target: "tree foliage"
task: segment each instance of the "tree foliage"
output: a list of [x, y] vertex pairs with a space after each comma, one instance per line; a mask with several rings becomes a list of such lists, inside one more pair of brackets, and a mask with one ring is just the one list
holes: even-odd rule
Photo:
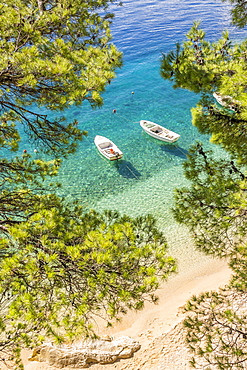
[[[247, 96], [246, 91], [247, 75], [246, 40], [238, 44], [231, 43], [227, 31], [223, 33], [222, 38], [214, 42], [210, 42], [205, 39], [205, 32], [199, 28], [199, 23], [195, 23], [187, 35], [187, 40], [176, 46], [176, 50], [164, 55], [161, 64], [161, 76], [172, 81], [174, 88], [185, 88], [201, 95], [196, 107], [192, 108], [192, 122], [201, 133], [211, 135], [211, 142], [220, 146], [224, 151], [205, 150], [200, 142], [195, 144], [190, 149], [187, 160], [184, 164], [184, 172], [191, 185], [175, 191], [175, 201], [174, 214], [177, 221], [188, 226], [193, 236], [197, 248], [211, 256], [226, 259], [233, 272], [232, 278], [228, 285], [217, 292], [208, 292], [190, 299], [185, 308], [188, 315], [184, 322], [187, 334], [187, 342], [193, 354], [191, 364], [194, 368], [211, 370], [222, 369], [246, 369], [247, 357], [247, 317], [246, 313], [247, 249], [246, 239], [247, 233], [246, 163], [247, 123]], [[215, 91], [222, 100], [217, 102], [213, 95]], [[245, 7], [244, 2], [231, 1]]]
[[[162, 280], [175, 270], [175, 260], [167, 255], [167, 246], [163, 235], [157, 229], [151, 216], [134, 219], [114, 213], [99, 214], [95, 212], [84, 214], [79, 206], [65, 205], [52, 192], [54, 183], [49, 184], [47, 177], [56, 176], [62, 158], [75, 151], [78, 142], [86, 133], [79, 126], [77, 120], [68, 123], [62, 112], [73, 105], [89, 104], [94, 108], [103, 104], [102, 92], [115, 76], [115, 69], [121, 67], [121, 54], [111, 42], [110, 26], [113, 16], [107, 7], [115, 0], [38, 0], [16, 1], [8, 0], [0, 4], [1, 23], [0, 28], [0, 145], [1, 149], [0, 166], [0, 257], [1, 272], [0, 305], [1, 309], [0, 328], [0, 344], [1, 362], [13, 367], [12, 360], [17, 360], [17, 366], [22, 366], [19, 360], [20, 350], [23, 346], [33, 346], [49, 336], [59, 341], [66, 338], [71, 340], [79, 335], [93, 335], [94, 318], [103, 317], [109, 325], [128, 309], [142, 309], [145, 300], [156, 301], [155, 291]], [[41, 152], [45, 153], [46, 157], [24, 152], [20, 154], [20, 144], [23, 134]]]
[[176, 45], [176, 50], [163, 55], [161, 62], [161, 76], [166, 79], [170, 79], [173, 83], [174, 88], [184, 88], [196, 92], [207, 92], [218, 88], [221, 82], [222, 76], [227, 76], [232, 74], [231, 67], [232, 62], [238, 58], [238, 50], [237, 46], [233, 46], [229, 38], [228, 32], [224, 32], [221, 39], [215, 42], [210, 42], [205, 39], [205, 32], [199, 28], [200, 23], [196, 21], [186, 36], [187, 40], [182, 43]]
[[232, 10], [231, 8], [232, 22], [233, 24], [240, 28], [243, 28], [247, 23], [247, 5], [245, 0], [221, 0], [224, 2], [228, 2], [233, 5]]
[[220, 159], [215, 156], [212, 151], [205, 151], [199, 143], [193, 146], [189, 152], [188, 158], [184, 165], [184, 173], [186, 178], [191, 182], [191, 186], [175, 190], [175, 198], [176, 206], [174, 210], [174, 215], [177, 221], [181, 223], [185, 223], [190, 229], [198, 248], [202, 251], [208, 254], [219, 257], [225, 257], [230, 256], [238, 245], [246, 238], [247, 214], [247, 203], [246, 194], [247, 186], [246, 177], [243, 169], [239, 168], [232, 160], [226, 159]]
[[204, 293], [197, 297], [192, 297], [185, 307], [185, 311], [189, 313], [188, 317], [185, 319], [184, 324], [187, 329], [187, 341], [191, 349], [195, 355], [191, 360], [192, 367], [199, 369], [219, 369], [223, 370], [232, 369], [246, 369], [247, 353], [247, 324], [246, 305], [247, 293], [236, 290], [223, 289], [218, 292], [210, 292]]
[[[94, 107], [101, 105], [103, 101], [101, 93], [114, 77], [116, 68], [121, 67], [121, 54], [111, 42], [110, 26], [113, 15], [106, 9], [114, 0], [85, 1], [81, 0], [61, 0], [15, 1], [9, 0], [0, 4], [0, 48], [1, 52], [0, 63], [0, 145], [2, 152], [0, 159], [0, 226], [2, 230], [9, 224], [16, 222], [16, 218], [24, 217], [23, 211], [27, 208], [32, 212], [33, 204], [38, 201], [37, 194], [44, 190], [44, 178], [48, 175], [55, 175], [60, 163], [58, 159], [75, 151], [77, 143], [87, 133], [78, 127], [78, 121], [68, 122], [61, 112], [73, 105], [79, 105], [86, 101]], [[23, 134], [41, 151], [51, 154], [50, 161], [38, 159], [34, 156], [27, 155], [14, 157], [13, 153], [19, 150], [20, 139]]]
[[73, 104], [80, 104], [87, 99], [93, 106], [101, 104], [102, 100], [100, 94], [115, 75], [113, 70], [121, 65], [121, 55], [113, 45], [109, 43], [111, 37], [109, 26], [112, 15], [104, 11], [112, 1], [54, 1], [39, 0], [37, 7], [37, 2], [31, 0], [26, 2], [9, 0], [0, 5], [1, 23], [0, 28], [1, 42], [0, 79], [1, 95], [0, 104], [3, 121], [12, 122], [19, 121], [27, 127], [29, 133], [33, 138], [41, 140], [43, 145], [50, 149], [61, 149], [66, 143], [66, 153], [74, 147], [73, 143], [80, 135], [76, 127], [76, 122], [65, 125], [61, 125], [61, 119], [49, 120], [46, 114], [41, 114], [34, 109], [33, 105], [51, 110], [63, 110]]
[[[247, 133], [247, 118], [246, 73], [247, 67], [246, 40], [239, 44], [234, 44], [230, 41], [228, 33], [224, 32], [221, 39], [214, 42], [210, 42], [205, 39], [205, 32], [199, 28], [200, 23], [195, 23], [187, 35], [187, 40], [183, 44], [176, 47], [176, 53], [172, 51], [163, 56], [161, 64], [161, 74], [164, 78], [172, 81], [174, 88], [184, 88], [197, 93], [201, 93], [201, 98], [196, 106], [191, 110], [192, 114], [192, 122], [202, 134], [211, 134], [211, 142], [219, 145], [231, 153], [232, 157], [240, 161], [245, 164], [247, 163], [246, 153]], [[225, 107], [217, 103], [213, 96], [214, 92], [220, 93], [223, 97], [228, 96], [229, 104]], [[230, 108], [234, 105], [234, 110]]]
[[[121, 66], [121, 54], [111, 42], [110, 24], [113, 16], [107, 7], [115, 0], [37, 0], [8, 0], [0, 4], [1, 23], [0, 28], [0, 146], [2, 150], [0, 160], [0, 352], [0, 364], [21, 369], [20, 352], [23, 347], [33, 347], [49, 337], [56, 341], [71, 340], [80, 336], [95, 335], [94, 320], [98, 318], [103, 319], [110, 325], [129, 309], [142, 309], [145, 300], [157, 301], [155, 291], [162, 280], [167, 278], [176, 268], [175, 260], [167, 254], [167, 244], [163, 234], [159, 232], [151, 215], [134, 219], [109, 211], [102, 214], [93, 211], [84, 213], [78, 203], [67, 205], [53, 193], [54, 185], [47, 180], [57, 174], [62, 158], [75, 151], [78, 141], [87, 133], [80, 129], [77, 121], [69, 122], [61, 115], [65, 109], [86, 102], [94, 108], [103, 104], [102, 92], [115, 76], [115, 69]], [[24, 152], [16, 157], [23, 134], [45, 156]], [[53, 118], [55, 112], [59, 117]]]
[[58, 202], [56, 208], [47, 210], [40, 206], [40, 210], [20, 225], [11, 227], [11, 238], [1, 239], [0, 281], [1, 279], [0, 302], [1, 307], [0, 346], [1, 357], [5, 357], [5, 361], [11, 360], [11, 355], [19, 353], [21, 346], [31, 346], [37, 344], [45, 338], [50, 337], [60, 342], [66, 338], [70, 340], [81, 335], [94, 335], [94, 320], [98, 317], [103, 318], [109, 325], [129, 309], [142, 309], [145, 300], [156, 302], [155, 292], [161, 280], [167, 278], [175, 269], [175, 260], [167, 255], [167, 243], [162, 233], [158, 231], [152, 216], [139, 217], [135, 219], [110, 211], [100, 214], [93, 211], [86, 214], [76, 205], [72, 210]]
[[47, 176], [51, 177], [56, 175], [61, 162], [59, 159], [47, 161], [43, 161], [39, 159], [32, 159], [31, 154], [24, 154], [20, 157], [16, 157], [11, 160], [4, 158], [0, 159], [0, 190], [0, 231], [6, 234], [9, 234], [8, 226], [18, 223], [23, 220], [26, 220], [34, 211], [35, 205], [41, 203], [43, 198], [46, 198], [48, 204], [53, 206], [53, 202], [49, 203], [47, 194], [48, 188], [53, 189], [55, 184], [52, 183], [44, 185], [44, 181]]
[[202, 133], [211, 135], [210, 141], [215, 144], [219, 145], [230, 153], [232, 158], [236, 160], [240, 163], [246, 165], [247, 161], [247, 124], [246, 113], [237, 113], [230, 111], [218, 106], [216, 102], [208, 99], [202, 99], [202, 101], [197, 104], [197, 106], [191, 109], [192, 117], [192, 122], [198, 129]]
[[195, 369], [220, 370], [246, 369], [247, 354], [246, 350], [247, 346], [246, 276], [247, 254], [246, 234], [247, 228], [246, 209], [246, 177], [243, 169], [237, 167], [233, 160], [215, 158], [212, 152], [205, 151], [199, 143], [191, 149], [185, 165], [185, 175], [191, 183], [191, 187], [177, 189], [175, 193], [176, 206], [174, 210], [175, 217], [178, 221], [187, 225], [191, 231], [197, 248], [207, 254], [219, 258], [227, 259], [233, 272], [233, 276], [228, 286], [218, 292], [207, 292], [197, 297], [191, 297], [184, 310], [189, 314], [184, 322], [187, 334], [186, 339], [190, 349], [194, 353], [190, 363]]

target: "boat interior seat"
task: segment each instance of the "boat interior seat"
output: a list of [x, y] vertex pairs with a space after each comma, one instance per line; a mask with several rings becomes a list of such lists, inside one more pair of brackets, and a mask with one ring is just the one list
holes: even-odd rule
[[161, 133], [162, 131], [162, 129], [156, 126], [157, 127], [152, 128], [151, 131], [155, 133]]
[[109, 142], [105, 142], [101, 144], [99, 144], [99, 147], [102, 149], [104, 149], [112, 147], [112, 144]]

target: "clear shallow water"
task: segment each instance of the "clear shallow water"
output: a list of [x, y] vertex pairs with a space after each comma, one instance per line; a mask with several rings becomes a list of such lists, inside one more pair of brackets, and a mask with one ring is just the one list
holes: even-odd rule
[[[208, 137], [200, 135], [191, 124], [190, 109], [197, 103], [198, 95], [181, 89], [174, 90], [169, 82], [162, 79], [159, 72], [161, 54], [172, 49], [177, 41], [182, 41], [195, 20], [201, 20], [201, 25], [210, 40], [216, 40], [226, 28], [230, 29], [230, 34], [233, 39], [244, 38], [245, 30], [240, 31], [230, 26], [230, 6], [218, 0], [172, 0], [124, 0], [122, 7], [112, 7], [112, 11], [116, 14], [112, 29], [113, 41], [124, 54], [124, 65], [117, 73], [117, 78], [108, 86], [104, 96], [104, 107], [93, 111], [86, 103], [81, 108], [73, 107], [65, 113], [69, 120], [77, 118], [81, 129], [88, 131], [88, 137], [81, 142], [76, 154], [65, 160], [58, 179], [64, 184], [59, 193], [69, 199], [79, 199], [86, 208], [94, 208], [98, 210], [113, 209], [135, 216], [151, 212], [158, 220], [159, 225], [165, 232], [174, 249], [185, 255], [188, 244], [187, 233], [181, 233], [180, 228], [171, 217], [172, 194], [174, 188], [186, 184], [182, 171], [182, 166], [187, 150], [196, 139], [208, 144]], [[143, 132], [139, 124], [140, 119], [155, 121], [180, 134], [182, 138], [175, 144], [166, 144], [153, 139]], [[123, 159], [118, 162], [109, 162], [98, 154], [93, 142], [94, 136], [98, 134], [105, 136], [113, 140], [124, 153]]]
[[[117, 78], [108, 86], [104, 96], [104, 106], [93, 111], [86, 103], [80, 108], [71, 108], [67, 113], [68, 119], [78, 119], [81, 128], [88, 131], [88, 136], [80, 145], [77, 153], [64, 162], [60, 175], [63, 185], [62, 194], [72, 198], [76, 197], [89, 207], [98, 207], [118, 205], [118, 209], [128, 211], [127, 202], [130, 210], [135, 213], [143, 213], [143, 201], [133, 207], [131, 201], [126, 202], [127, 194], [137, 189], [135, 194], [131, 197], [132, 201], [145, 189], [161, 184], [170, 197], [173, 187], [178, 186], [184, 181], [181, 175], [181, 166], [190, 145], [196, 140], [207, 142], [208, 138], [199, 134], [196, 128], [192, 127], [190, 109], [197, 103], [198, 95], [181, 89], [174, 90], [169, 82], [162, 79], [159, 72], [161, 53], [170, 51], [177, 41], [182, 41], [195, 20], [202, 20], [202, 26], [210, 39], [217, 39], [223, 30], [230, 27], [232, 38], [240, 37], [240, 32], [229, 26], [230, 19], [229, 12], [230, 7], [220, 1], [165, 0], [139, 1], [125, 0], [122, 7], [112, 7], [115, 17], [112, 29], [113, 41], [124, 54], [124, 65], [117, 73]], [[140, 119], [147, 119], [162, 124], [182, 136], [176, 144], [165, 144], [149, 137], [141, 129], [139, 123]], [[117, 163], [110, 163], [99, 155], [93, 143], [93, 138], [97, 134], [108, 137], [116, 143], [124, 153], [123, 159]], [[158, 197], [153, 200], [151, 209], [155, 210], [159, 201]], [[125, 196], [122, 204], [121, 200], [124, 191]], [[113, 196], [111, 205], [108, 198]]]

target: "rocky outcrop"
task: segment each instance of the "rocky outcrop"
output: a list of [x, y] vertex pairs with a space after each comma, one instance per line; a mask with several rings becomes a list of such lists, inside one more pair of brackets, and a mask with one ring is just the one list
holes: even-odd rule
[[56, 346], [51, 343], [45, 343], [33, 350], [33, 352], [29, 358], [29, 361], [33, 361], [46, 362], [48, 365], [59, 368], [86, 368], [95, 363], [103, 364], [112, 363], [118, 360], [131, 357], [133, 353], [140, 349], [141, 345], [137, 341], [125, 336], [113, 339], [111, 338], [93, 340], [77, 343], [73, 345], [60, 345]]

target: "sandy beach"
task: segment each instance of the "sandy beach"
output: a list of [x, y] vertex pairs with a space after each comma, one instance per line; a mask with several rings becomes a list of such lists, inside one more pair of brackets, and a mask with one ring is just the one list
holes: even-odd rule
[[[231, 274], [230, 270], [224, 262], [217, 260], [207, 260], [192, 269], [186, 274], [178, 274], [169, 279], [169, 282], [164, 283], [158, 291], [159, 301], [156, 305], [150, 303], [146, 304], [144, 309], [139, 312], [131, 312], [122, 319], [114, 328], [108, 329], [99, 329], [99, 335], [109, 335], [113, 337], [128, 336], [139, 341], [141, 348], [129, 359], [123, 359], [113, 364], [100, 365], [96, 364], [90, 366], [90, 370], [186, 370], [190, 369], [188, 362], [189, 358], [188, 350], [184, 344], [183, 339], [182, 322], [184, 315], [182, 311], [182, 307], [191, 296], [205, 291], [216, 290], [228, 282]], [[24, 355], [24, 360], [25, 370], [53, 370], [54, 368], [49, 366], [45, 363], [33, 362], [29, 362], [27, 358], [30, 352], [26, 351]]]

